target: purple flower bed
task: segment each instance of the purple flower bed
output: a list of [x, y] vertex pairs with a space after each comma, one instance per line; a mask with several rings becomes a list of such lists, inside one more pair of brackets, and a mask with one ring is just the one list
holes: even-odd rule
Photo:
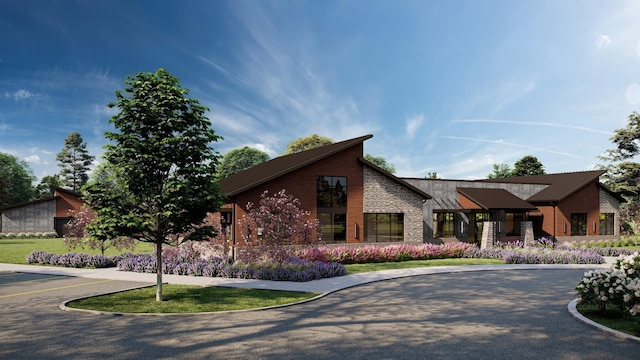
[[[257, 265], [230, 264], [218, 257], [212, 257], [207, 259], [193, 260], [178, 256], [172, 259], [163, 259], [163, 273], [167, 274], [234, 278], [282, 281], [308, 281], [345, 275], [347, 270], [342, 264], [331, 262], [314, 261], [299, 259], [293, 257], [278, 265], [268, 263]], [[124, 271], [156, 273], [156, 261], [155, 256], [148, 254], [125, 254], [118, 263], [118, 269]]]
[[113, 258], [106, 257], [102, 255], [91, 255], [83, 253], [68, 253], [60, 255], [47, 253], [42, 251], [34, 251], [28, 255], [26, 259], [28, 264], [33, 264], [52, 265], [78, 268], [89, 267], [99, 268], [114, 267], [116, 264]]
[[464, 257], [471, 258], [479, 258], [502, 259], [508, 264], [603, 264], [605, 261], [602, 255], [589, 249], [561, 250], [558, 249], [554, 250], [547, 248], [530, 247], [522, 248], [499, 248], [480, 249], [470, 249], [464, 253]]

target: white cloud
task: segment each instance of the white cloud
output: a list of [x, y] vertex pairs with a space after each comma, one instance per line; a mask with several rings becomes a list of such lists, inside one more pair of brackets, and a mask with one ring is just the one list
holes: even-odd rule
[[14, 92], [5, 92], [5, 97], [8, 98], [12, 98], [17, 101], [24, 100], [30, 98], [34, 96], [34, 94], [27, 90], [21, 89]]
[[596, 38], [596, 44], [598, 48], [600, 48], [607, 47], [611, 42], [611, 38], [609, 35], [599, 34], [598, 34]]
[[273, 158], [274, 157], [278, 154], [275, 150], [271, 148], [267, 145], [259, 143], [257, 143], [250, 147], [252, 147], [256, 149], [266, 153], [271, 157]]
[[41, 159], [40, 158], [39, 156], [34, 154], [34, 155], [27, 156], [24, 160], [27, 162], [32, 163], [39, 163]]
[[628, 103], [632, 105], [636, 105], [640, 104], [640, 85], [637, 83], [633, 83], [628, 86], [626, 94], [626, 98]]
[[421, 126], [424, 120], [424, 114], [421, 114], [414, 116], [406, 120], [406, 134], [409, 138], [413, 138], [417, 129]]

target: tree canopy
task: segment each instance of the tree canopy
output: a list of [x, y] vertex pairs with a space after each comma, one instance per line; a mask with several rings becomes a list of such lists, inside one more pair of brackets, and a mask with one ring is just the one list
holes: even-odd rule
[[34, 195], [34, 189], [32, 183], [35, 179], [33, 172], [26, 161], [20, 160], [15, 156], [10, 154], [0, 152], [0, 178], [2, 178], [0, 185], [4, 183], [4, 190], [0, 190], [0, 192], [5, 193], [10, 202], [5, 205], [10, 205], [28, 201], [33, 199]]
[[124, 91], [116, 91], [116, 101], [107, 104], [112, 108], [118, 108], [119, 112], [109, 120], [117, 131], [104, 133], [109, 142], [105, 147], [104, 160], [115, 173], [118, 181], [124, 188], [115, 191], [110, 183], [97, 181], [85, 187], [86, 198], [97, 215], [95, 223], [87, 226], [88, 233], [98, 239], [107, 239], [123, 236], [156, 244], [157, 278], [156, 300], [162, 301], [162, 244], [174, 245], [187, 240], [201, 240], [215, 235], [214, 227], [203, 225], [208, 213], [216, 212], [223, 203], [215, 173], [219, 155], [209, 145], [221, 139], [212, 128], [209, 120], [204, 114], [208, 109], [195, 99], [187, 97], [189, 91], [181, 86], [178, 79], [163, 68], [153, 73], [139, 73], [127, 76]]
[[78, 132], [71, 132], [64, 141], [64, 148], [57, 154], [56, 159], [61, 170], [60, 172], [61, 182], [64, 186], [78, 192], [84, 184], [86, 184], [88, 177], [87, 173], [94, 157], [89, 154], [86, 148], [86, 144]]
[[36, 194], [36, 198], [43, 198], [47, 197], [52, 196], [51, 188], [56, 187], [61, 187], [62, 183], [58, 174], [48, 175], [43, 177], [39, 183], [35, 188]]
[[497, 179], [518, 176], [540, 175], [545, 174], [544, 165], [534, 156], [530, 155], [526, 155], [514, 163], [514, 167], [512, 170], [508, 164], [493, 164], [493, 172], [486, 175], [490, 179]]
[[314, 134], [307, 137], [297, 139], [289, 143], [285, 151], [285, 155], [291, 154], [315, 148], [326, 145], [333, 144], [335, 140], [325, 137]]
[[520, 176], [541, 175], [545, 174], [544, 165], [534, 156], [528, 155], [523, 157], [514, 163], [514, 168], [512, 172], [512, 176]]
[[600, 166], [608, 172], [603, 175], [603, 182], [614, 191], [620, 194], [632, 202], [640, 202], [640, 164], [632, 160], [640, 153], [640, 113], [634, 112], [627, 117], [628, 122], [625, 128], [615, 130], [611, 140], [615, 148], [606, 151], [600, 158], [609, 164]]
[[395, 172], [395, 166], [387, 161], [384, 157], [371, 155], [372, 154], [365, 154], [364, 159], [370, 162], [388, 172], [392, 174], [396, 173]]
[[251, 167], [269, 160], [269, 155], [262, 151], [246, 146], [231, 150], [223, 155], [217, 168], [218, 174], [218, 178], [222, 179]]

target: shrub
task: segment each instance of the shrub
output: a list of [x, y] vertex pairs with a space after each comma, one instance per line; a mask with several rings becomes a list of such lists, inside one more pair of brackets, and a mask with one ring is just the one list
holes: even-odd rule
[[602, 313], [606, 312], [607, 305], [615, 306], [627, 310], [631, 316], [637, 316], [640, 312], [640, 253], [636, 252], [629, 255], [623, 255], [619, 256], [615, 264], [608, 269], [602, 269], [586, 271], [576, 287], [578, 302], [592, 304], [598, 307]]
[[81, 268], [86, 267], [104, 268], [117, 266], [116, 265], [113, 258], [109, 258], [102, 255], [92, 255], [81, 253], [69, 253], [61, 255], [47, 253], [42, 251], [34, 251], [28, 255], [27, 254], [26, 260], [28, 264], [55, 265], [60, 266]]

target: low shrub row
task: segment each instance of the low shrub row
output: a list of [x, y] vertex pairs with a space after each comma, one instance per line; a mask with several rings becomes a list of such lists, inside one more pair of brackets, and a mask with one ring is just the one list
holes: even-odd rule
[[502, 259], [508, 264], [601, 264], [605, 262], [604, 257], [600, 254], [591, 250], [577, 249], [572, 250], [568, 249], [556, 249], [533, 247], [527, 247], [521, 248], [517, 247], [503, 248], [495, 247], [486, 249], [470, 248], [465, 253], [463, 257], [474, 258]]
[[405, 244], [397, 244], [385, 246], [368, 245], [359, 247], [338, 246], [340, 247], [324, 247], [308, 249], [301, 249], [294, 252], [295, 256], [303, 259], [336, 262], [343, 264], [366, 263], [395, 262], [413, 260], [424, 260], [442, 258], [451, 258], [462, 257], [467, 250], [473, 248], [477, 248], [475, 245], [461, 242], [452, 242], [441, 245], [431, 244], [419, 244], [415, 245]]
[[55, 238], [58, 236], [56, 232], [30, 232], [28, 233], [0, 233], [0, 239], [42, 239]]
[[34, 251], [27, 256], [27, 263], [32, 264], [51, 265], [68, 267], [81, 268], [88, 267], [101, 268], [112, 267], [116, 266], [117, 257], [106, 257], [102, 255], [91, 255], [84, 253], [77, 253], [55, 254], [48, 253], [41, 251]]
[[[347, 270], [342, 264], [334, 262], [313, 261], [292, 257], [279, 264], [266, 262], [248, 265], [238, 263], [231, 264], [218, 257], [194, 260], [177, 256], [172, 259], [163, 259], [163, 273], [167, 274], [234, 278], [282, 281], [308, 281], [345, 275]], [[156, 273], [156, 257], [149, 254], [125, 254], [118, 262], [118, 269], [125, 271]]]
[[578, 298], [578, 302], [591, 304], [597, 306], [603, 314], [605, 313], [608, 305], [620, 308], [631, 316], [635, 317], [640, 315], [640, 251], [629, 255], [623, 255], [619, 256], [616, 262], [608, 269], [599, 269], [585, 272], [583, 277], [579, 282], [576, 288]]

